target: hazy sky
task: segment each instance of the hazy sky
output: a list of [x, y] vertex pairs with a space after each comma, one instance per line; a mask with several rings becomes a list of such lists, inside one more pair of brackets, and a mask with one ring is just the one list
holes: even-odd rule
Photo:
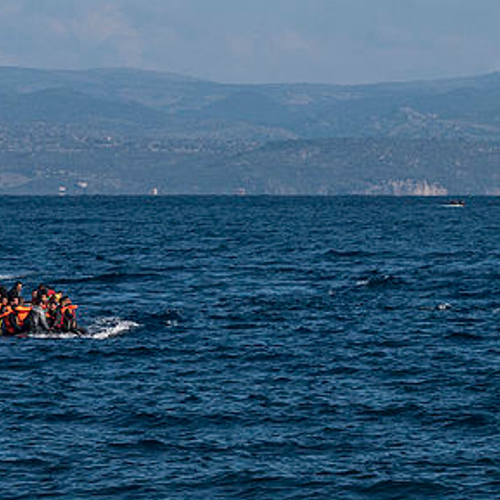
[[500, 0], [0, 0], [0, 65], [72, 69], [119, 66], [164, 70], [222, 82], [304, 82], [349, 83], [423, 79], [478, 74], [500, 69]]

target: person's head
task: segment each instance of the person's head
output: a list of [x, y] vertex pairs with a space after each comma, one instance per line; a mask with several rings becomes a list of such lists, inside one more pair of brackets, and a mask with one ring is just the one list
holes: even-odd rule
[[13, 306], [18, 306], [20, 302], [19, 297], [17, 296], [12, 296], [10, 300], [10, 304]]
[[50, 300], [47, 305], [48, 309], [51, 311], [55, 311], [58, 307], [58, 302], [54, 300]]
[[23, 287], [23, 286], [22, 282], [18, 281], [15, 284], [15, 288], [19, 291], [21, 291]]
[[7, 305], [9, 302], [9, 300], [7, 296], [6, 295], [2, 295], [0, 299], [0, 300], [1, 305]]
[[60, 302], [61, 306], [65, 306], [70, 304], [71, 303], [70, 298], [66, 295], [65, 295], [61, 297]]
[[33, 290], [31, 295], [32, 301], [32, 302], [36, 300], [38, 297], [38, 290]]
[[46, 292], [41, 291], [41, 292], [38, 293], [38, 297], [41, 303], [46, 304], [48, 301], [48, 296]]

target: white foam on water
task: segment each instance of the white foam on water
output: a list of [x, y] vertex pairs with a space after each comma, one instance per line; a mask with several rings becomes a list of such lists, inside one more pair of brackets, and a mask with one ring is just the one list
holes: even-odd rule
[[437, 305], [437, 309], [440, 311], [443, 311], [448, 310], [452, 308], [452, 305], [449, 303], [445, 302]]
[[0, 281], [9, 281], [19, 279], [24, 277], [26, 276], [21, 276], [13, 274], [0, 274]]
[[134, 329], [140, 325], [133, 321], [124, 319], [117, 317], [104, 317], [96, 319], [94, 323], [88, 327], [88, 333], [84, 335], [80, 335], [80, 337], [96, 339], [105, 339], [117, 336]]
[[54, 332], [30, 334], [29, 338], [48, 339], [70, 339], [79, 338], [103, 340], [110, 338], [115, 337], [132, 330], [140, 325], [133, 321], [124, 319], [117, 317], [104, 317], [98, 318], [89, 326], [86, 333], [63, 332], [59, 333]]
[[48, 332], [46, 333], [29, 333], [28, 332], [27, 337], [31, 338], [42, 339], [69, 339], [78, 338], [82, 336], [75, 334], [77, 333], [65, 332], [58, 333], [54, 332]]

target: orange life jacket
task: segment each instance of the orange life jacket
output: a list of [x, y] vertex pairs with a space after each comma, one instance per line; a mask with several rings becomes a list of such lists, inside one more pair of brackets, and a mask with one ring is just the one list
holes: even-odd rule
[[60, 308], [59, 315], [56, 311], [56, 321], [53, 327], [57, 329], [63, 329], [65, 326], [65, 321], [67, 318], [67, 316], [71, 316], [74, 319], [76, 319], [76, 310], [78, 307], [77, 305], [69, 304]]
[[15, 307], [15, 310], [17, 317], [19, 328], [22, 328], [24, 325], [24, 323], [31, 310], [31, 306], [27, 306], [22, 305]]
[[72, 314], [72, 315], [76, 317], [76, 310], [78, 307], [77, 305], [69, 304], [69, 305], [62, 307], [62, 309], [63, 315], [67, 311], [69, 310]]
[[0, 316], [2, 318], [3, 324], [3, 331], [8, 334], [12, 335], [16, 333], [16, 329], [12, 321], [12, 316], [11, 316], [14, 312], [11, 306], [7, 305], [2, 309], [2, 312]]
[[6, 305], [1, 308], [0, 317], [0, 319], [2, 319], [6, 317], [11, 313], [12, 313], [12, 309], [11, 306], [7, 305]]

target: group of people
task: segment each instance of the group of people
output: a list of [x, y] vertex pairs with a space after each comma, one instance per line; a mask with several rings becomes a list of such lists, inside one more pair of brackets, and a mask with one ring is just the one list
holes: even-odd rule
[[78, 326], [76, 319], [76, 310], [78, 306], [72, 304], [70, 298], [41, 284], [31, 293], [31, 302], [26, 302], [22, 295], [23, 283], [19, 281], [9, 290], [0, 284], [0, 330], [2, 335], [9, 336], [31, 333], [64, 332], [71, 332], [80, 333], [84, 330]]

